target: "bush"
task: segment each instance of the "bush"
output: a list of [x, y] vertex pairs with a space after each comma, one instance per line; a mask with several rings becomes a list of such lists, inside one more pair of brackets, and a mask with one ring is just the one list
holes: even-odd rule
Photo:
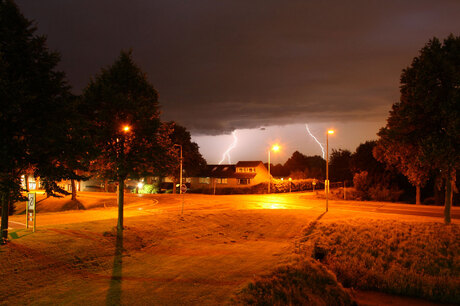
[[281, 267], [277, 269], [269, 275], [260, 277], [254, 282], [250, 284], [245, 288], [233, 299], [232, 304], [245, 305], [349, 305], [356, 305], [348, 292], [337, 281], [334, 275], [317, 262], [311, 260], [294, 265]]
[[401, 196], [404, 192], [395, 188], [391, 189], [381, 184], [377, 184], [371, 185], [368, 178], [368, 171], [363, 171], [355, 174], [353, 180], [354, 185], [356, 192], [356, 196], [358, 200], [388, 201], [397, 201]]
[[158, 187], [153, 184], [144, 184], [142, 188], [138, 190], [138, 193], [143, 194], [154, 194], [158, 193]]
[[370, 185], [368, 181], [368, 172], [366, 171], [362, 171], [355, 174], [353, 178], [353, 183], [358, 196], [361, 200], [368, 200], [370, 199], [369, 195], [369, 191]]
[[368, 193], [371, 200], [378, 201], [390, 201], [394, 202], [398, 200], [402, 194], [404, 192], [402, 191], [396, 190], [392, 190], [379, 185], [375, 186], [370, 187]]

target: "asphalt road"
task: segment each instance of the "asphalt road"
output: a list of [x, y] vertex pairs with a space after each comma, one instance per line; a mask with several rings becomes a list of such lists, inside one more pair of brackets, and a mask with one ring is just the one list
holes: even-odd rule
[[[218, 196], [194, 194], [176, 195], [140, 195], [126, 194], [126, 203], [124, 213], [125, 218], [149, 214], [155, 214], [164, 211], [181, 213], [183, 203], [185, 212], [196, 210], [214, 212], [229, 210], [257, 210], [261, 209], [276, 210], [311, 210], [316, 212], [325, 211], [325, 200], [316, 198], [312, 193], [293, 193], [291, 194], [249, 195], [222, 195]], [[358, 216], [363, 213], [408, 216], [415, 216], [433, 218], [444, 218], [444, 207], [440, 206], [412, 205], [380, 202], [342, 201], [329, 200], [329, 212], [340, 213], [347, 215]], [[37, 226], [86, 222], [97, 220], [117, 219], [117, 207], [111, 206], [84, 210], [73, 210], [58, 212], [41, 212], [37, 214]], [[112, 200], [117, 198], [115, 194], [85, 192], [78, 195], [83, 204], [85, 199], [95, 199]], [[10, 217], [9, 224], [10, 229], [25, 228], [25, 215], [15, 215]], [[451, 215], [453, 220], [460, 220], [460, 207], [453, 207]]]

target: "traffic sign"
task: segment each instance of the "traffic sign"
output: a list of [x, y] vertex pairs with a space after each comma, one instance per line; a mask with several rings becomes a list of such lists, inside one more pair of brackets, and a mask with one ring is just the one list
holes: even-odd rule
[[26, 206], [26, 227], [28, 230], [29, 226], [29, 222], [33, 222], [33, 232], [35, 232], [36, 222], [36, 193], [28, 193], [28, 200]]
[[35, 198], [36, 194], [34, 193], [28, 193], [28, 209], [31, 210], [35, 210], [36, 196]]
[[187, 186], [184, 184], [182, 184], [180, 188], [180, 189], [182, 193], [186, 193], [187, 189]]

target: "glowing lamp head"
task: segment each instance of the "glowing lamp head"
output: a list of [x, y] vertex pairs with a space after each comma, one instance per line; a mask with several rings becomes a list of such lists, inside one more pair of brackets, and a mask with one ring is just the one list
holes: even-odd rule
[[143, 182], [139, 182], [137, 185], [138, 188], [141, 189], [142, 189], [144, 185]]
[[131, 127], [129, 125], [125, 125], [124, 127], [123, 125], [122, 131], [126, 133], [130, 131]]
[[271, 151], [278, 152], [280, 150], [280, 146], [276, 144], [274, 145], [273, 145], [271, 149], [273, 150]]
[[328, 130], [327, 133], [330, 134], [334, 134], [334, 130]]
[[292, 179], [293, 178], [289, 177], [289, 181], [292, 181]]

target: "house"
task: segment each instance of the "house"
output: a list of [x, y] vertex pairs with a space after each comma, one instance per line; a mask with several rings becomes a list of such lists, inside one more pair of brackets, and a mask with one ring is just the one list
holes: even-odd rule
[[261, 161], [241, 161], [234, 165], [229, 164], [223, 165], [207, 165], [206, 169], [197, 177], [191, 178], [191, 188], [195, 189], [222, 188], [227, 187], [232, 188], [247, 187], [268, 182], [269, 178], [268, 170]]

